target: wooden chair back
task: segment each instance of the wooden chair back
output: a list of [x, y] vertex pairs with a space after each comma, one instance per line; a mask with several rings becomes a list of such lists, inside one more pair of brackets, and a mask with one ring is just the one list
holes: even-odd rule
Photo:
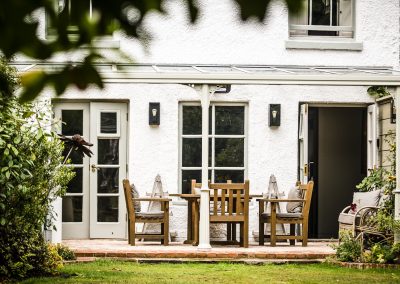
[[129, 219], [134, 220], [135, 218], [135, 212], [133, 198], [131, 190], [131, 187], [128, 179], [124, 179], [123, 181], [123, 185], [125, 198], [126, 206], [128, 214]]
[[314, 182], [312, 181], [311, 181], [306, 184], [300, 184], [298, 185], [300, 190], [302, 190], [303, 194], [302, 193], [304, 201], [305, 199], [302, 210], [302, 214], [303, 218], [308, 218], [311, 202], [312, 195], [313, 191]]
[[210, 208], [213, 208], [209, 215], [220, 216], [242, 216], [248, 214], [249, 198], [249, 181], [245, 181], [245, 183], [218, 183], [210, 184]]

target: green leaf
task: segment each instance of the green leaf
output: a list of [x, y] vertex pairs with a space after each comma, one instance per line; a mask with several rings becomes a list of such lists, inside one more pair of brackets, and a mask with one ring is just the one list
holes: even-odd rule
[[21, 137], [20, 136], [16, 136], [14, 139], [14, 143], [17, 144], [19, 144], [21, 141]]

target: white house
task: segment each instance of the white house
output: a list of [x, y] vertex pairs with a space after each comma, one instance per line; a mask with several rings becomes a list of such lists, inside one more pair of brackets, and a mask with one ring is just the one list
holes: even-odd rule
[[[201, 0], [202, 14], [196, 26], [190, 25], [180, 1], [171, 1], [167, 6], [168, 16], [151, 14], [144, 25], [155, 36], [146, 53], [137, 42], [117, 33], [111, 38], [99, 40], [98, 44], [102, 51], [112, 56], [116, 49], [132, 56], [137, 64], [104, 64], [100, 66], [106, 83], [104, 90], [94, 88], [81, 92], [70, 88], [62, 97], [52, 100], [56, 117], [66, 122], [61, 131], [66, 135], [81, 134], [94, 144], [92, 159], [72, 157], [77, 174], [59, 208], [61, 229], [52, 236], [54, 240], [78, 238], [127, 238], [126, 212], [121, 180], [128, 176], [143, 195], [151, 191], [155, 175], [161, 174], [164, 190], [170, 193], [188, 192], [191, 179], [201, 180], [208, 169], [210, 181], [217, 182], [250, 180], [250, 192], [254, 194], [266, 192], [270, 174], [276, 175], [280, 190], [287, 192], [296, 181], [313, 178], [316, 183], [310, 223], [310, 238], [336, 238], [338, 212], [350, 202], [356, 185], [377, 162], [376, 102], [366, 93], [371, 85], [400, 86], [399, 55], [399, 1], [349, 0], [304, 0], [308, 8], [300, 15], [291, 17], [281, 0], [271, 4], [266, 23], [241, 22], [234, 4], [228, 0]], [[184, 240], [186, 235], [186, 202], [177, 198], [172, 202], [171, 231], [177, 231], [177, 240]], [[70, 54], [39, 64], [21, 60], [16, 63], [21, 71], [52, 67], [64, 61], [79, 60], [79, 54]], [[257, 231], [257, 204], [253, 202], [250, 208], [250, 232]], [[159, 113], [160, 125], [148, 125], [154, 109]], [[38, 14], [43, 18], [39, 33], [46, 39], [47, 33], [44, 15]], [[202, 128], [202, 112], [208, 123], [209, 133]], [[219, 236], [212, 229], [211, 238]], [[278, 120], [273, 122], [273, 110]], [[48, 91], [43, 97], [52, 97]], [[75, 1], [65, 0], [72, 5]]]

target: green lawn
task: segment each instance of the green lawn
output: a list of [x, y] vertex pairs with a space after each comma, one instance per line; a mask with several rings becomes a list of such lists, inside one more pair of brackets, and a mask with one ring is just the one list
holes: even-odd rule
[[351, 284], [360, 283], [400, 283], [400, 270], [387, 270], [375, 269], [361, 270], [337, 267], [329, 264], [315, 264], [297, 265], [293, 264], [283, 265], [254, 265], [221, 263], [217, 264], [197, 264], [193, 263], [177, 264], [140, 264], [129, 262], [106, 260], [101, 260], [91, 263], [70, 264], [61, 269], [62, 276], [58, 277], [30, 279], [21, 283], [231, 283], [322, 283], [347, 283]]

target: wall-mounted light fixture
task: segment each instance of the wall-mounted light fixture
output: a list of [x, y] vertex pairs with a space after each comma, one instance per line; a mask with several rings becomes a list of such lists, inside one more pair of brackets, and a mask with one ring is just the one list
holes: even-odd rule
[[396, 122], [396, 108], [394, 99], [391, 99], [390, 104], [390, 120], [392, 124], [395, 124]]
[[231, 90], [231, 85], [217, 85], [217, 89], [218, 88], [214, 93], [219, 94], [225, 93], [225, 94], [230, 92]]
[[160, 125], [160, 103], [151, 102], [150, 104], [149, 102], [149, 125], [156, 125], [154, 126]]
[[269, 107], [269, 126], [280, 126], [281, 114], [281, 105], [279, 104], [270, 104]]

